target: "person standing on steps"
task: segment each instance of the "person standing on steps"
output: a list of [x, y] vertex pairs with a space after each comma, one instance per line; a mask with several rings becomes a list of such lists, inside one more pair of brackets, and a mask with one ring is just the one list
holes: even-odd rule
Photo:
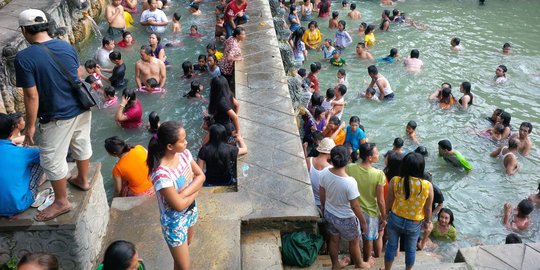
[[[79, 65], [77, 53], [74, 48], [65, 41], [53, 39], [48, 35], [49, 24], [45, 15], [41, 10], [33, 9], [27, 9], [19, 14], [19, 23], [23, 35], [28, 42], [34, 44], [18, 53], [15, 60], [16, 80], [16, 86], [23, 88], [27, 122], [24, 145], [33, 144], [37, 121], [39, 121], [40, 143], [40, 162], [54, 190], [55, 196], [54, 203], [36, 215], [35, 220], [40, 221], [48, 221], [71, 210], [71, 205], [67, 196], [67, 182], [82, 190], [90, 190], [90, 185], [87, 177], [89, 166], [89, 160], [92, 155], [90, 139], [91, 121], [92, 113], [81, 106], [75, 93], [66, 77], [48, 52], [52, 53], [65, 67], [74, 81], [78, 83], [77, 69]], [[78, 175], [68, 179], [69, 170], [66, 158], [69, 148], [76, 161]]]

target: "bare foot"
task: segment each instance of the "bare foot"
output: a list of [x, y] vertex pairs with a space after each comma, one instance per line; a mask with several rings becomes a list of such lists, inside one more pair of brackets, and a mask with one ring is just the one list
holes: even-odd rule
[[75, 177], [72, 177], [67, 180], [70, 184], [83, 191], [87, 191], [90, 189], [90, 185], [88, 182], [88, 180], [80, 178], [79, 176]]
[[48, 207], [42, 211], [37, 214], [34, 219], [39, 222], [44, 222], [55, 218], [70, 211], [71, 207], [70, 203], [66, 200], [65, 202], [60, 201], [56, 201]]
[[341, 269], [346, 267], [350, 264], [351, 260], [350, 257], [345, 257], [339, 260], [339, 265], [335, 266], [332, 267], [332, 270], [336, 270]]
[[362, 261], [361, 265], [360, 263], [360, 268], [370, 268], [374, 266], [375, 264], [375, 258], [370, 256], [370, 257], [367, 262]]

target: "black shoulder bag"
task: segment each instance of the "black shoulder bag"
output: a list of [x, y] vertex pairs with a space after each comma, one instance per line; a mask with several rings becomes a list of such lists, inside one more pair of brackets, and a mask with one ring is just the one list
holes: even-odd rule
[[96, 98], [94, 97], [92, 92], [93, 90], [91, 85], [83, 81], [77, 83], [69, 73], [65, 67], [51, 51], [48, 47], [42, 44], [38, 43], [33, 44], [40, 47], [49, 54], [52, 59], [60, 69], [65, 77], [66, 77], [80, 104], [83, 109], [88, 110], [97, 105]]

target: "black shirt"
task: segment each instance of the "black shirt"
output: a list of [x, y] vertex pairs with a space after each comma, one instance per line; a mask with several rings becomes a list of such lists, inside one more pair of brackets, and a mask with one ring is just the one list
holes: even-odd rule
[[235, 146], [228, 144], [224, 143], [219, 147], [224, 147], [225, 151], [227, 154], [228, 162], [222, 165], [219, 164], [217, 155], [209, 151], [207, 145], [203, 145], [198, 154], [198, 158], [205, 161], [206, 169], [205, 173], [206, 177], [205, 183], [213, 185], [227, 185], [231, 184], [232, 180], [237, 178], [237, 159], [239, 148]]
[[112, 75], [109, 79], [112, 87], [118, 88], [124, 86], [127, 82], [128, 81], [124, 78], [125, 76], [126, 68], [125, 64], [121, 64], [119, 65], [115, 65], [115, 66], [112, 71]]

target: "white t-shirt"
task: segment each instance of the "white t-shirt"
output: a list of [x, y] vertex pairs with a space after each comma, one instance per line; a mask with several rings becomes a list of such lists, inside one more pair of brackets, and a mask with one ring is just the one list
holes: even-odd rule
[[348, 218], [356, 216], [350, 206], [350, 200], [357, 199], [360, 195], [355, 179], [351, 177], [344, 177], [338, 176], [329, 171], [326, 167], [319, 175], [320, 185], [321, 187], [325, 188], [326, 194], [325, 210], [326, 210], [335, 216], [341, 218]]
[[[165, 14], [162, 10], [156, 9], [155, 11], [145, 10], [141, 15], [140, 22], [156, 21], [157, 22], [168, 22], [168, 20]], [[147, 26], [147, 31], [150, 32], [161, 33], [165, 32], [166, 26]]]
[[111, 61], [109, 57], [109, 54], [113, 51], [108, 51], [102, 47], [98, 49], [95, 54], [95, 59], [97, 63], [98, 64], [103, 68], [109, 69], [114, 67], [114, 65]]

